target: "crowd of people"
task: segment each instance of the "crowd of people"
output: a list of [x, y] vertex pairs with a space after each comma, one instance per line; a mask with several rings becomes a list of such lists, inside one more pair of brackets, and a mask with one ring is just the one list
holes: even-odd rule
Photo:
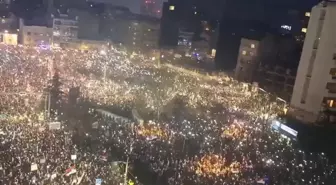
[[[159, 64], [148, 57], [114, 48], [104, 51], [92, 51], [84, 52], [72, 49], [50, 50], [20, 46], [0, 45], [1, 84], [0, 127], [1, 146], [0, 155], [0, 184], [94, 184], [96, 179], [102, 179], [103, 184], [115, 184], [117, 176], [111, 168], [114, 160], [129, 161], [131, 165], [139, 161], [157, 176], [157, 183], [170, 184], [260, 184], [327, 185], [335, 183], [336, 167], [328, 162], [327, 157], [322, 153], [316, 154], [304, 152], [299, 149], [296, 142], [278, 133], [271, 130], [268, 120], [276, 117], [286, 105], [269, 94], [253, 91], [249, 85], [237, 82], [226, 76], [215, 76], [203, 75], [170, 65]], [[58, 130], [50, 130], [45, 119], [45, 111], [41, 105], [45, 97], [45, 90], [55, 69], [59, 72], [62, 84], [62, 90], [66, 96], [71, 87], [80, 87], [82, 98], [98, 106], [110, 106], [125, 112], [136, 109], [146, 122], [139, 124], [136, 119], [125, 123], [110, 116], [98, 116], [99, 124], [92, 129], [85, 130], [81, 137], [85, 142], [76, 142], [77, 131], [64, 129]], [[90, 111], [91, 116], [96, 118], [99, 113]]]

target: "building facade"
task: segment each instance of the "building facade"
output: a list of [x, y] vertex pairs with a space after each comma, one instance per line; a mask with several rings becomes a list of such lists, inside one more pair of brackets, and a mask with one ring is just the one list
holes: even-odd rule
[[175, 47], [178, 45], [179, 29], [179, 25], [177, 20], [178, 14], [178, 8], [176, 4], [174, 3], [165, 2], [163, 5], [162, 12], [162, 16], [160, 26], [159, 46], [162, 47]]
[[22, 37], [22, 43], [23, 45], [36, 46], [43, 46], [47, 47], [51, 45], [52, 33], [52, 28], [50, 28], [42, 26], [27, 26], [23, 25], [20, 30]]
[[[71, 8], [68, 13], [69, 17], [75, 18], [73, 23], [76, 24], [78, 28], [77, 33], [78, 38], [85, 39], [100, 39], [99, 37], [100, 17], [96, 14], [95, 13], [79, 9]], [[71, 27], [72, 31], [76, 33], [76, 27]]]
[[336, 107], [336, 81], [336, 54], [335, 49], [336, 41], [335, 37], [336, 29], [336, 23], [335, 19], [336, 15], [336, 2], [330, 2], [323, 2], [314, 7], [310, 15], [309, 24], [307, 30], [302, 30], [307, 32], [299, 65], [295, 82], [292, 98], [291, 100], [292, 114], [298, 118], [308, 122], [314, 122], [320, 118], [325, 109], [332, 111], [334, 111]]
[[59, 46], [66, 45], [67, 43], [77, 39], [78, 37], [78, 17], [70, 17], [66, 14], [58, 14], [60, 15], [53, 19], [53, 24], [52, 28], [53, 32], [52, 37], [52, 41], [53, 45]]
[[235, 71], [235, 78], [240, 81], [251, 82], [254, 74], [259, 64], [259, 47], [260, 41], [256, 40], [242, 38], [241, 41], [239, 49], [237, 63]]

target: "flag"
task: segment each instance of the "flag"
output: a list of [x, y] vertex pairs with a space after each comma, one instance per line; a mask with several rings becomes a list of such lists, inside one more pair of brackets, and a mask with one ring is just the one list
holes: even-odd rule
[[92, 128], [97, 129], [98, 127], [98, 121], [97, 121], [93, 123], [92, 124]]
[[240, 172], [240, 171], [236, 169], [232, 169], [231, 172], [234, 174], [236, 174]]
[[128, 185], [134, 185], [135, 183], [131, 180], [129, 180], [128, 183]]
[[150, 136], [145, 139], [148, 141], [152, 141], [158, 138], [157, 136]]
[[265, 183], [264, 179], [261, 179], [257, 181], [257, 184], [265, 184]]
[[106, 162], [108, 158], [107, 155], [102, 155], [101, 157], [101, 161], [102, 160]]
[[75, 168], [75, 166], [68, 168], [65, 172], [65, 176], [69, 176], [77, 172]]
[[51, 175], [50, 179], [52, 180], [57, 177], [57, 174], [55, 173]]
[[106, 150], [105, 150], [101, 153], [103, 153], [100, 158], [102, 160], [106, 162], [108, 159], [108, 153], [107, 155]]

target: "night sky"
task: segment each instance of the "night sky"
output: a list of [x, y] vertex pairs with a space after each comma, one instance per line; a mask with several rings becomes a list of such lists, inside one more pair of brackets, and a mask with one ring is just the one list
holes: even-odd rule
[[[12, 2], [11, 10], [17, 15], [21, 17], [27, 18], [31, 18], [33, 16], [41, 16], [45, 12], [45, 8], [43, 6], [43, 0], [16, 0]], [[185, 3], [189, 3], [197, 6], [198, 11], [202, 13], [206, 19], [211, 20], [220, 19], [224, 5], [226, 0], [180, 0]], [[266, 0], [275, 7], [287, 4], [292, 4], [297, 7], [311, 7], [320, 0], [277, 0], [279, 1], [271, 0]], [[138, 4], [133, 1], [142, 1], [140, 0], [90, 0], [93, 1], [107, 1], [114, 2], [121, 5], [125, 4], [127, 6], [135, 8]], [[251, 5], [252, 1], [241, 0], [247, 7]], [[156, 0], [159, 1], [164, 1], [162, 0]], [[258, 0], [263, 1], [265, 0]], [[248, 4], [245, 3], [248, 2]], [[54, 0], [57, 1], [59, 0]]]

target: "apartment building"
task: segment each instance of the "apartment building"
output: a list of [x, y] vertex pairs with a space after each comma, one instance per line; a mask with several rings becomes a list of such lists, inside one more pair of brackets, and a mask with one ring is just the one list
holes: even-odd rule
[[310, 14], [310, 18], [308, 28], [302, 28], [302, 32], [306, 32], [306, 36], [298, 69], [292, 96], [291, 101], [292, 113], [297, 118], [307, 122], [315, 122], [325, 115], [326, 110], [334, 114], [336, 106], [336, 35], [335, 37], [336, 29], [336, 2], [331, 1], [327, 2], [326, 1], [314, 6]]

